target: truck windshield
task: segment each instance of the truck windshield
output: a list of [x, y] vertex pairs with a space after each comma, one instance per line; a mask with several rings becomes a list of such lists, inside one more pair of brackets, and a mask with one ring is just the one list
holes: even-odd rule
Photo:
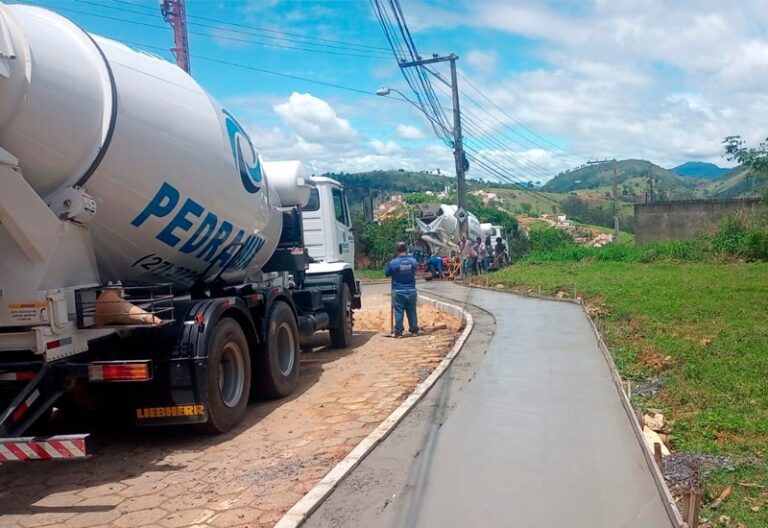
[[302, 209], [302, 211], [315, 211], [319, 210], [319, 193], [317, 188], [312, 188], [311, 190], [309, 199], [307, 203]]

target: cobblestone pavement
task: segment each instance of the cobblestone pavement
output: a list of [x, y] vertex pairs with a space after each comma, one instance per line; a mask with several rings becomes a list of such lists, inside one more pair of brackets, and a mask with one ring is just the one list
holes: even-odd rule
[[379, 330], [388, 327], [388, 296], [376, 294], [364, 298], [365, 310], [359, 315], [352, 349], [334, 350], [325, 347], [327, 336], [318, 336], [318, 348], [302, 356], [300, 386], [298, 392], [285, 400], [251, 403], [244, 423], [230, 434], [212, 437], [200, 436], [188, 428], [134, 429], [124, 424], [101, 424], [96, 426], [94, 455], [85, 461], [10, 464], [0, 467], [0, 527], [62, 526], [67, 527], [270, 527], [403, 400], [437, 365], [456, 339], [460, 323], [430, 307], [419, 307], [422, 324], [433, 331], [420, 337], [395, 340], [380, 336]]

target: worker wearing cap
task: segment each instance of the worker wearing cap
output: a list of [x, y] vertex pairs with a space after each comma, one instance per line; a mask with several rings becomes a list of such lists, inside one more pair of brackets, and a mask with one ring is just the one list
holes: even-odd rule
[[406, 243], [398, 242], [395, 247], [397, 256], [389, 262], [385, 269], [385, 276], [391, 277], [392, 300], [395, 313], [395, 323], [394, 332], [396, 337], [401, 337], [404, 330], [403, 322], [404, 312], [407, 316], [411, 335], [418, 335], [419, 331], [417, 316], [417, 295], [415, 279], [418, 263], [413, 257], [407, 254]]

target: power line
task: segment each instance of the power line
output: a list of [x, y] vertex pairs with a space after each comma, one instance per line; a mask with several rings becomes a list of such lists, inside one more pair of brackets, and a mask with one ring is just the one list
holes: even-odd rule
[[543, 137], [524, 125], [513, 117], [493, 101], [470, 81], [463, 75], [459, 73], [460, 77], [484, 99], [513, 122], [528, 132], [542, 141], [567, 154], [571, 154], [568, 151]]
[[[316, 80], [294, 75], [268, 70], [247, 65], [199, 55], [192, 53], [191, 57], [197, 60], [207, 61], [224, 65], [258, 72], [281, 77], [288, 78], [305, 82], [362, 94], [375, 97], [377, 96], [368, 91], [356, 88], [341, 85], [329, 82]], [[122, 43], [140, 48], [152, 49], [162, 51], [167, 51], [165, 48], [132, 41], [121, 41]]]
[[[399, 65], [407, 59], [414, 60], [418, 59], [418, 53], [409, 32], [397, 0], [389, 0], [390, 10], [383, 4], [385, 0], [369, 0], [372, 8], [384, 32], [386, 38]], [[441, 139], [449, 146], [453, 147], [453, 138], [444, 131], [450, 128], [447, 124], [448, 120], [428, 79], [420, 68], [416, 68], [415, 73], [407, 68], [401, 68], [402, 73], [417, 101], [420, 109], [428, 116], [437, 137]]]
[[[523, 169], [538, 178], [551, 176], [552, 171], [531, 160], [528, 160], [531, 166]], [[463, 115], [468, 122], [476, 126], [469, 129], [478, 136], [478, 138], [468, 138], [467, 142], [478, 141], [479, 136], [484, 135], [480, 129], [482, 125], [477, 124], [473, 114], [465, 108]], [[505, 137], [514, 143], [524, 148], [531, 148], [526, 145], [502, 133], [502, 137]], [[482, 107], [473, 99], [469, 98], [480, 110], [495, 118], [496, 117]], [[501, 150], [507, 150], [507, 146], [502, 144], [498, 139], [494, 138], [488, 141], [494, 141]], [[534, 169], [540, 169], [541, 175], [533, 174]], [[440, 87], [441, 92], [446, 95], [446, 90], [442, 87]], [[547, 151], [548, 150], [536, 144], [537, 148]], [[522, 168], [522, 166], [513, 161], [514, 163]]]
[[[484, 141], [492, 143], [499, 149], [505, 152], [509, 150], [508, 145], [503, 144], [499, 139], [491, 136], [488, 136], [483, 139], [483, 133], [480, 129], [481, 125], [479, 125], [471, 113], [465, 113], [464, 116], [466, 120], [470, 125], [469, 129], [475, 136], [468, 139], [469, 142], [475, 141], [479, 142]], [[533, 175], [539, 177], [547, 177], [551, 176], [551, 171], [535, 162], [529, 159], [530, 167], [525, 168]]]
[[[194, 19], [246, 29], [255, 32], [260, 32], [284, 36], [293, 37], [297, 39], [312, 40], [354, 47], [362, 48], [389, 53], [389, 49], [385, 47], [343, 41], [325, 38], [315, 37], [310, 37], [296, 33], [281, 31], [255, 26], [228, 21], [197, 15], [188, 15], [188, 19]], [[111, 0], [116, 3], [126, 5], [145, 10], [155, 11], [157, 9], [124, 0]], [[96, 5], [107, 7], [98, 2]]]
[[[260, 45], [266, 47], [332, 55], [353, 57], [369, 59], [382, 59], [385, 57], [373, 55], [366, 55], [358, 53], [346, 53], [322, 49], [315, 49], [271, 43], [242, 38], [222, 36], [214, 36], [205, 32], [189, 30], [188, 33], [195, 35], [222, 40]], [[56, 9], [67, 12], [86, 16], [90, 16], [102, 19], [106, 19], [139, 26], [160, 29], [166, 31], [166, 27], [145, 22], [118, 17], [79, 10], [66, 7], [56, 7]], [[212, 29], [222, 29], [214, 26], [206, 26]], [[91, 4], [85, 0], [76, 0], [80, 2]]]

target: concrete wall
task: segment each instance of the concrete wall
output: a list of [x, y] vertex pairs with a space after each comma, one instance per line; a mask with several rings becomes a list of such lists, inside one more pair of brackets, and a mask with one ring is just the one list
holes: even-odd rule
[[711, 230], [721, 219], [730, 214], [741, 212], [752, 213], [756, 211], [760, 202], [758, 198], [740, 199], [666, 202], [647, 204], [635, 204], [635, 239], [638, 244], [668, 240], [681, 240], [690, 239]]

